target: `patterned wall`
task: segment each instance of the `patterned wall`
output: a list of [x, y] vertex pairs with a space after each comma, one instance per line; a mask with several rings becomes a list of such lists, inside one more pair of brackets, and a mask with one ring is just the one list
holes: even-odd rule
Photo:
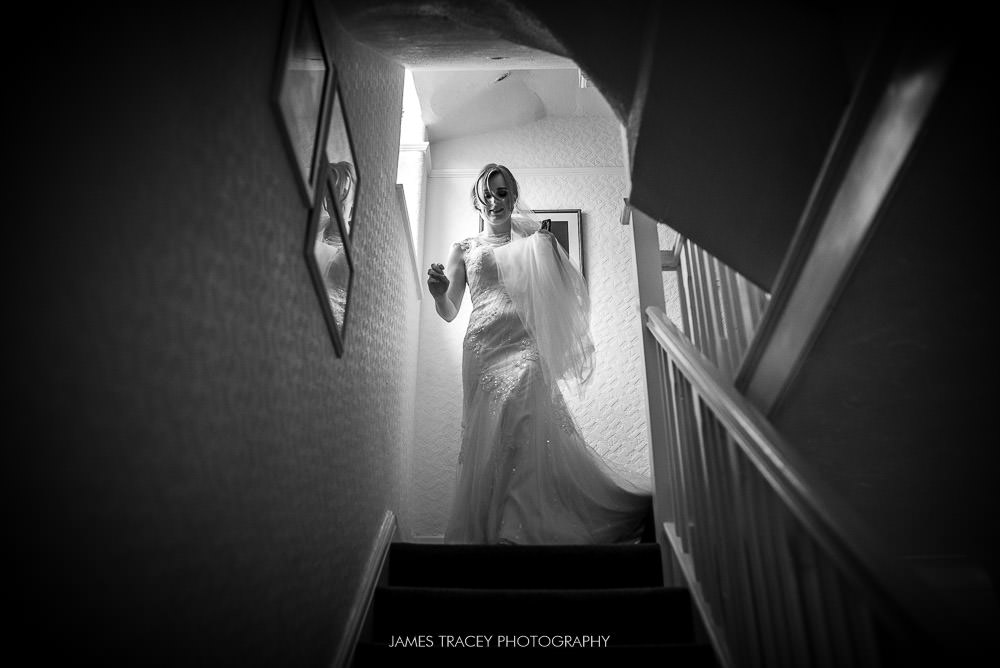
[[493, 162], [527, 168], [576, 168], [622, 166], [623, 162], [619, 124], [609, 118], [583, 116], [579, 117], [549, 117], [509, 130], [482, 134], [472, 138], [462, 138], [436, 142], [432, 148], [434, 169], [479, 169], [484, 163]]
[[[398, 515], [402, 532], [409, 524], [406, 498], [414, 438], [414, 394], [416, 379], [419, 306], [406, 229], [400, 219], [395, 191], [397, 169], [399, 121], [402, 103], [403, 69], [341, 33], [335, 32], [335, 56], [349, 124], [354, 132], [359, 172], [359, 227], [353, 248], [357, 264], [348, 345], [342, 363], [349, 382], [339, 393], [346, 401], [336, 413], [335, 427], [339, 433], [349, 434], [356, 447], [345, 448], [354, 460], [354, 470], [377, 463], [386, 480], [368, 479], [365, 483], [381, 494], [389, 492], [389, 505]], [[372, 533], [377, 526], [359, 517], [357, 529], [361, 535]]]
[[417, 309], [414, 280], [394, 196], [403, 71], [328, 25], [361, 174], [354, 239], [356, 267], [344, 358], [336, 358], [304, 260], [307, 214], [270, 98], [286, 2], [243, 4], [238, 15], [209, 3], [192, 14], [136, 6], [103, 24], [89, 7], [60, 41], [74, 56], [57, 64], [68, 76], [58, 90], [39, 91], [40, 109], [57, 109], [71, 119], [75, 132], [53, 139], [37, 156], [71, 155], [73, 178], [62, 179], [59, 196], [72, 207], [34, 207], [36, 230], [74, 230], [55, 271], [36, 272], [55, 263], [50, 244], [25, 244], [23, 261], [37, 270], [21, 291], [31, 305], [32, 344], [20, 349], [31, 380], [17, 383], [31, 420], [19, 452], [17, 502], [26, 530], [18, 544], [31, 564], [24, 580], [39, 584], [36, 599], [60, 601], [44, 610], [46, 631], [82, 656], [95, 646], [110, 654], [137, 651], [129, 665], [144, 663], [153, 648], [158, 663], [222, 665], [327, 665], [332, 659], [384, 510], [402, 508], [413, 423]]
[[[579, 208], [583, 210], [584, 257], [592, 301], [592, 327], [597, 350], [597, 370], [583, 398], [566, 397], [589, 444], [612, 461], [625, 468], [648, 475], [648, 427], [645, 421], [645, 395], [641, 383], [643, 362], [631, 230], [619, 224], [625, 188], [619, 126], [614, 120], [592, 117], [547, 118], [513, 130], [439, 142], [432, 145], [433, 167], [427, 198], [424, 265], [444, 261], [450, 243], [475, 233], [479, 227], [467, 195], [476, 171], [486, 162], [500, 162], [511, 166], [521, 185], [523, 198], [534, 208]], [[433, 301], [425, 300], [421, 316], [419, 376], [435, 389], [422, 400], [428, 407], [417, 416], [413, 497], [416, 535], [429, 536], [442, 535], [449, 509], [460, 434], [461, 396], [461, 343], [469, 308], [468, 300], [454, 323], [443, 324], [433, 311]]]

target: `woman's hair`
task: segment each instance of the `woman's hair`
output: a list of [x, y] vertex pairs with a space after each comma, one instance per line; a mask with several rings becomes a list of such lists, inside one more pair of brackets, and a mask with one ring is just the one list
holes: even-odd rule
[[352, 190], [356, 181], [356, 176], [354, 166], [350, 163], [346, 161], [342, 161], [330, 164], [330, 171], [334, 184], [334, 188], [339, 201], [344, 202]]
[[480, 205], [486, 206], [485, 198], [486, 194], [489, 189], [489, 179], [495, 173], [499, 173], [504, 177], [510, 198], [510, 207], [513, 207], [518, 198], [519, 191], [517, 182], [510, 171], [506, 166], [494, 163], [490, 163], [483, 167], [472, 187], [471, 196], [472, 203], [474, 208], [479, 209]]

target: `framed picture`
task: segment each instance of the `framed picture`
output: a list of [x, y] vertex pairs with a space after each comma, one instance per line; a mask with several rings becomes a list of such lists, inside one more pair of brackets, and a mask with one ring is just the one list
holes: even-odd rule
[[345, 335], [354, 270], [350, 238], [340, 212], [340, 204], [336, 178], [328, 164], [324, 162], [323, 178], [319, 187], [316, 204], [310, 212], [305, 251], [307, 264], [315, 287], [337, 356], [342, 356], [345, 348]]
[[548, 226], [549, 230], [555, 237], [579, 271], [586, 277], [583, 254], [582, 237], [582, 209], [560, 209], [558, 210], [532, 210], [537, 217], [543, 220], [548, 219], [550, 222]]
[[339, 86], [335, 84], [331, 119], [326, 144], [326, 155], [334, 180], [342, 217], [349, 236], [353, 235], [355, 203], [359, 181], [359, 177], [352, 140], [344, 107], [344, 100]]
[[274, 103], [285, 140], [307, 206], [312, 206], [314, 195], [321, 169], [323, 143], [330, 115], [330, 105], [334, 81], [334, 68], [324, 41], [320, 23], [313, 0], [290, 0], [286, 12], [284, 31], [274, 86]]

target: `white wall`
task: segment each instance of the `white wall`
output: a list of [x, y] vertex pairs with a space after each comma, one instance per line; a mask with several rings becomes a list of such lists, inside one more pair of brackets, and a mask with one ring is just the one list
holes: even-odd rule
[[[637, 290], [632, 277], [634, 256], [630, 229], [619, 224], [626, 187], [618, 122], [611, 119], [594, 117], [546, 118], [514, 129], [434, 143], [431, 147], [434, 168], [428, 182], [423, 240], [423, 268], [434, 262], [445, 262], [451, 243], [478, 233], [478, 219], [467, 196], [478, 170], [489, 161], [509, 165], [521, 187], [521, 196], [534, 209], [580, 208], [583, 212], [583, 235], [585, 268], [592, 296], [592, 328], [597, 350], [597, 369], [582, 401], [566, 397], [589, 444], [606, 457], [630, 469], [648, 473], [648, 426], [645, 422], [645, 394], [642, 385], [642, 352]], [[458, 318], [446, 324], [435, 313], [432, 299], [422, 300], [418, 363], [418, 388], [414, 475], [411, 496], [414, 538], [442, 536], [450, 507], [460, 435], [462, 341], [471, 308], [467, 297]]]

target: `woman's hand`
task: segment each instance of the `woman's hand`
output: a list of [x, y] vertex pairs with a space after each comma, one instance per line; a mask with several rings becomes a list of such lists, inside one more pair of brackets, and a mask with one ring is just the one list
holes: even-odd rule
[[440, 264], [431, 264], [428, 273], [427, 283], [430, 293], [436, 300], [446, 294], [450, 284], [449, 280], [444, 273], [444, 266]]

